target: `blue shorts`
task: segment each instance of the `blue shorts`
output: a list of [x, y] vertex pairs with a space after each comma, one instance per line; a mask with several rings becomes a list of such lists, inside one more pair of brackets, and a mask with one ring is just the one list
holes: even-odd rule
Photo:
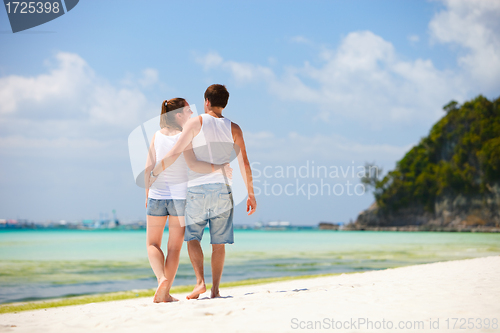
[[222, 183], [214, 183], [212, 184], [205, 184], [197, 186], [189, 187], [187, 191], [185, 222], [186, 222], [185, 237], [185, 241], [197, 240], [201, 241], [205, 227], [208, 222], [210, 232], [211, 244], [234, 244], [233, 225], [233, 200], [230, 186]]
[[148, 198], [147, 211], [147, 215], [152, 216], [168, 216], [166, 215], [175, 216], [182, 216], [185, 214], [185, 210], [186, 200], [182, 199], [158, 199]]

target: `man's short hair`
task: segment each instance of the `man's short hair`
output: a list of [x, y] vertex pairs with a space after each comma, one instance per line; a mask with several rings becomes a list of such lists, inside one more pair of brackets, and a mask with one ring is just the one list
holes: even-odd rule
[[210, 102], [212, 107], [218, 107], [225, 108], [227, 104], [229, 97], [229, 93], [224, 85], [218, 84], [213, 84], [206, 89], [204, 96], [204, 98]]

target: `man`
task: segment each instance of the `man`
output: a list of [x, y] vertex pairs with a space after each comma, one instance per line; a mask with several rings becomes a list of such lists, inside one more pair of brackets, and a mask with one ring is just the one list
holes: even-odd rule
[[[225, 245], [234, 243], [233, 232], [233, 204], [230, 180], [220, 173], [202, 174], [189, 170], [189, 177], [186, 204], [186, 226], [185, 239], [188, 243], [188, 251], [197, 279], [196, 285], [192, 293], [186, 297], [193, 300], [206, 291], [203, 266], [204, 255], [200, 244], [205, 226], [209, 224], [212, 248], [211, 266], [212, 270], [212, 281], [211, 298], [219, 297], [219, 287], [225, 259]], [[242, 131], [239, 126], [223, 116], [222, 111], [226, 107], [229, 95], [225, 86], [216, 83], [207, 88], [205, 95], [204, 109], [205, 114], [189, 120], [184, 127], [177, 143], [159, 164], [152, 171], [153, 178], [172, 164], [183, 151], [192, 149], [197, 159], [212, 164], [223, 164], [229, 162], [233, 149], [236, 153], [240, 169], [248, 192], [247, 205], [248, 216], [256, 211], [256, 202], [254, 193], [251, 169], [247, 156]]]

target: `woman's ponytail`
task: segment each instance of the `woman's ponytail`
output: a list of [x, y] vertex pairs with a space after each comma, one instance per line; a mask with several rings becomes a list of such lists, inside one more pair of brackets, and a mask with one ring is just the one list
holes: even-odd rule
[[160, 128], [168, 127], [176, 129], [182, 132], [182, 127], [177, 123], [175, 114], [182, 112], [184, 107], [186, 103], [185, 99], [181, 98], [174, 98], [169, 100], [164, 100], [162, 103], [160, 121]]

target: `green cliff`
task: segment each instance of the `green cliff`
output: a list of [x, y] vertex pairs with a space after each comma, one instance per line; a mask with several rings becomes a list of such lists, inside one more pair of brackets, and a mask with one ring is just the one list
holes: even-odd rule
[[391, 171], [382, 179], [364, 179], [363, 183], [373, 185], [376, 202], [368, 210], [361, 212], [355, 223], [349, 226], [354, 229], [363, 229], [404, 226], [418, 226], [417, 230], [466, 230], [476, 227], [495, 229], [500, 227], [500, 97], [491, 102], [482, 95], [459, 106], [454, 100], [444, 107], [447, 114], [433, 126], [428, 136], [424, 138], [397, 163], [395, 170]]

